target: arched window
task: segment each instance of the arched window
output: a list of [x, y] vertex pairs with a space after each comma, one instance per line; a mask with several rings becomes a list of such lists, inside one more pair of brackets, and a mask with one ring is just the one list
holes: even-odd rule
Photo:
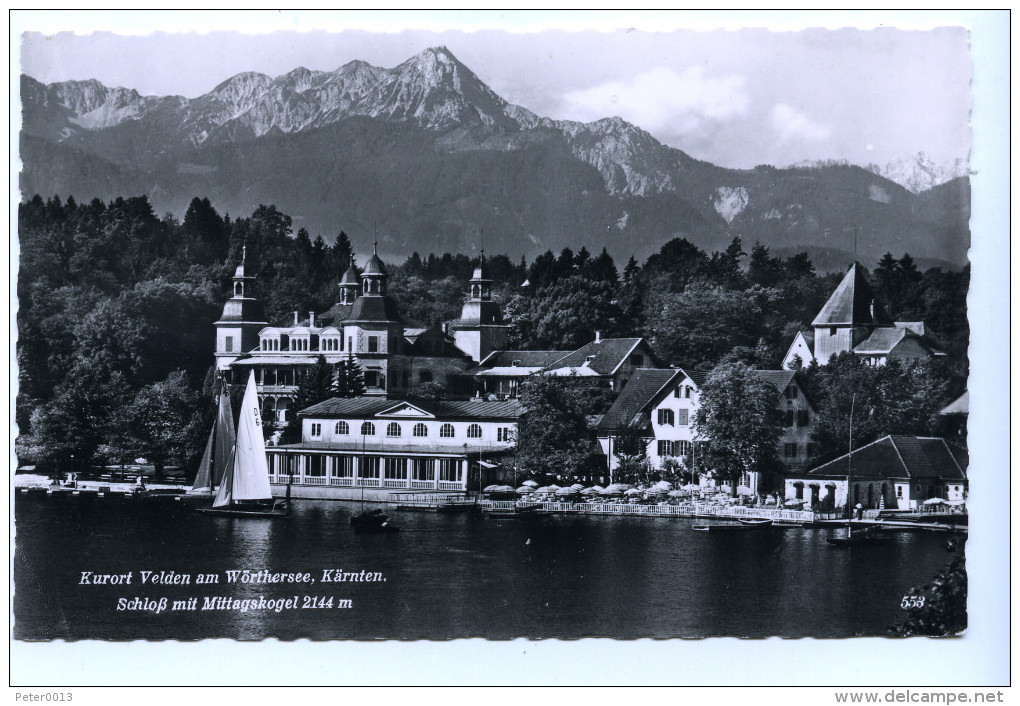
[[401, 429], [400, 425], [395, 422], [388, 423], [386, 435], [388, 437], [401, 437]]
[[440, 429], [440, 437], [445, 438], [453, 438], [455, 434], [453, 424], [443, 424]]
[[350, 428], [348, 423], [344, 421], [338, 421], [335, 426], [335, 435], [348, 435], [350, 432]]
[[481, 438], [482, 434], [482, 429], [480, 425], [476, 424], [472, 424], [468, 427], [467, 434], [467, 438]]
[[423, 423], [417, 423], [413, 428], [413, 437], [428, 437], [428, 431], [427, 426]]
[[361, 426], [361, 435], [366, 436], [370, 436], [375, 434], [375, 428], [373, 423], [366, 421]]

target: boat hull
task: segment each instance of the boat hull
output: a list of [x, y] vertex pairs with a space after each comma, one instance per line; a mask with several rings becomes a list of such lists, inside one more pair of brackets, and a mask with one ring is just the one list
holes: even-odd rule
[[196, 512], [217, 516], [236, 517], [252, 518], [273, 519], [287, 516], [287, 511], [278, 509], [268, 510], [251, 510], [220, 508], [197, 508]]

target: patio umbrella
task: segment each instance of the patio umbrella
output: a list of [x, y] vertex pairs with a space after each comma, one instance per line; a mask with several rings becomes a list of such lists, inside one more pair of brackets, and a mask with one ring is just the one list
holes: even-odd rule
[[555, 495], [564, 497], [569, 496], [576, 495], [577, 491], [571, 487], [567, 487], [565, 488], [561, 488], [555, 491]]
[[690, 493], [682, 490], [673, 490], [666, 493], [670, 497], [686, 497], [690, 495]]
[[673, 484], [663, 480], [659, 480], [653, 487], [652, 485], [653, 489], [660, 489], [664, 492], [667, 492], [673, 489]]
[[516, 491], [513, 487], [506, 485], [500, 485], [495, 487], [495, 489], [491, 492], [504, 493], [513, 493]]
[[941, 498], [931, 498], [924, 501], [923, 504], [926, 505], [945, 504], [946, 501]]
[[596, 485], [590, 489], [600, 493], [605, 489], [602, 486]]
[[487, 486], [482, 491], [486, 493], [499, 492], [500, 490], [500, 486], [494, 484]]
[[517, 488], [515, 492], [520, 495], [531, 494], [535, 492], [535, 490], [532, 486], [522, 485], [521, 487]]
[[624, 495], [630, 496], [639, 495], [643, 492], [636, 488], [631, 488], [624, 491]]
[[752, 490], [749, 486], [741, 485], [737, 489], [738, 495], [742, 495], [749, 496], [753, 494]]
[[579, 491], [583, 489], [584, 487], [581, 483], [576, 483], [570, 486], [570, 487], [575, 490]]
[[583, 488], [580, 492], [581, 495], [596, 495], [599, 491], [594, 487], [590, 487], [588, 488]]
[[701, 488], [698, 484], [690, 483], [683, 486], [682, 485], [682, 489], [687, 490], [697, 490]]
[[533, 488], [537, 488], [539, 485], [536, 481], [532, 480], [527, 480], [522, 483], [523, 486], [528, 486]]

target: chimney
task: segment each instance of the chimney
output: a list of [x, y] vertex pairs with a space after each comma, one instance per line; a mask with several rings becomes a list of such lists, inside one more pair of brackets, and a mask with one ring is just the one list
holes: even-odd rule
[[309, 312], [309, 326], [311, 327], [315, 327], [315, 316], [314, 312], [310, 311]]
[[601, 335], [600, 331], [596, 331], [595, 334], [595, 338], [594, 342], [596, 343], [600, 343], [601, 339]]
[[297, 327], [299, 323], [299, 315], [298, 311], [293, 311], [294, 317], [294, 321], [293, 326]]

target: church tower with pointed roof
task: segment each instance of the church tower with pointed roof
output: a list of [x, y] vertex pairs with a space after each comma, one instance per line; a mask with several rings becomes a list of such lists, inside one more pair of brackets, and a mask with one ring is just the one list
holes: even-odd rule
[[492, 300], [492, 283], [482, 250], [479, 262], [469, 283], [469, 295], [463, 306], [460, 318], [453, 322], [455, 345], [470, 356], [474, 362], [478, 362], [494, 350], [500, 350], [506, 347], [509, 326], [504, 323], [498, 303]]
[[831, 357], [839, 353], [852, 351], [857, 345], [869, 337], [876, 327], [893, 327], [893, 321], [878, 301], [859, 264], [855, 262], [826, 302], [812, 323], [814, 330], [814, 357], [820, 365], [825, 365]]
[[233, 278], [233, 295], [225, 304], [221, 318], [215, 323], [216, 331], [216, 347], [215, 357], [218, 370], [227, 370], [232, 362], [241, 355], [259, 346], [259, 331], [268, 325], [262, 306], [256, 297], [256, 280], [246, 264], [246, 244], [242, 249], [242, 258], [235, 271]]

